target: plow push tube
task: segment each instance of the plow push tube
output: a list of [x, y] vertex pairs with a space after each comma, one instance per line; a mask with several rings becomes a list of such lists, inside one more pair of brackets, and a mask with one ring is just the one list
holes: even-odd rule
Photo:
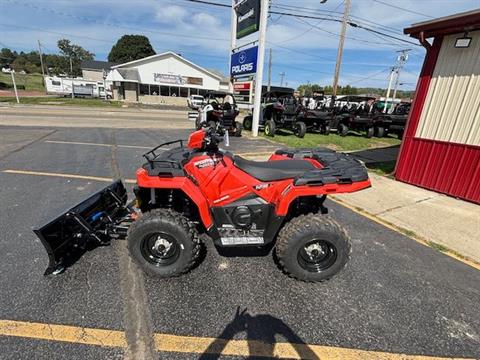
[[127, 203], [127, 192], [122, 182], [118, 180], [84, 200], [34, 232], [39, 238], [47, 251], [49, 258], [49, 264], [44, 275], [57, 274], [61, 272], [81, 257], [86, 251], [102, 245], [108, 245], [112, 236], [126, 234], [128, 227], [121, 224], [130, 220], [133, 210]]

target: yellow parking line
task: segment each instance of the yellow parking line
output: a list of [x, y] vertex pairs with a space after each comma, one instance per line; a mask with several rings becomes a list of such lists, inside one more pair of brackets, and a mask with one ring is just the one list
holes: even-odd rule
[[[115, 145], [111, 144], [100, 143], [80, 142], [63, 141], [51, 140], [47, 140], [44, 142], [48, 143], [61, 144], [82, 145], [96, 146], [105, 147], [111, 147]], [[131, 148], [144, 149], [148, 149], [148, 150], [153, 148], [153, 146], [149, 147], [140, 146], [126, 145], [116, 145], [117, 147], [122, 148]], [[162, 148], [158, 150], [166, 150], [166, 148]]]
[[[214, 354], [247, 357], [255, 357], [262, 356], [286, 359], [341, 359], [345, 360], [358, 359], [393, 360], [442, 360], [451, 358], [401, 354], [316, 345], [288, 343], [282, 342], [271, 344], [253, 340], [230, 340], [207, 337], [181, 336], [166, 334], [154, 334], [155, 350], [162, 352], [174, 352], [204, 354]], [[73, 326], [6, 320], [0, 320], [0, 335], [51, 341], [56, 341], [100, 346], [125, 348], [127, 344], [124, 331], [78, 327]]]
[[[96, 181], [105, 182], [111, 182], [114, 180], [111, 178], [103, 177], [89, 176], [73, 174], [58, 173], [42, 172], [31, 171], [21, 170], [15, 170], [9, 169], [1, 171], [4, 173], [15, 174], [27, 175], [42, 176], [57, 177], [73, 179], [80, 179]], [[127, 183], [136, 183], [135, 179], [125, 179], [124, 182]]]

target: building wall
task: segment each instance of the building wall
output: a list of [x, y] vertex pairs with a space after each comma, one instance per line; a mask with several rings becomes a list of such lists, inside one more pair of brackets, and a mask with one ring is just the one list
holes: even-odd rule
[[479, 91], [480, 86], [478, 65], [480, 33], [476, 31], [473, 35], [472, 43], [469, 49], [454, 49], [454, 39], [464, 34], [436, 38], [431, 49], [428, 52], [420, 76], [396, 167], [396, 179], [402, 181], [471, 201], [480, 203], [480, 147], [478, 141], [478, 128], [480, 124], [479, 109], [480, 104]]
[[218, 90], [220, 85], [220, 80], [205, 73], [197, 69], [191, 65], [173, 57], [165, 57], [167, 58], [159, 59], [151, 62], [147, 62], [131, 67], [133, 68], [137, 68], [140, 78], [142, 84], [161, 85], [178, 85], [176, 84], [162, 83], [155, 81], [154, 76], [155, 73], [164, 74], [179, 75], [187, 77], [202, 78], [203, 80], [203, 85], [189, 84], [183, 84], [184, 87], [203, 89]]
[[103, 81], [103, 73], [102, 71], [94, 70], [88, 70], [82, 69], [82, 77], [85, 79], [96, 81]]
[[160, 104], [167, 105], [182, 106], [187, 107], [187, 99], [182, 97], [161, 96], [157, 95], [140, 95], [138, 101], [145, 104]]
[[457, 34], [445, 36], [438, 60], [433, 73], [426, 100], [415, 135], [418, 138], [480, 146], [480, 31], [468, 33], [472, 40], [469, 48], [455, 48], [454, 45], [457, 38], [464, 34]]
[[125, 99], [123, 100], [130, 102], [137, 102], [138, 100], [138, 84], [136, 83], [124, 82], [126, 83], [123, 83], [125, 95]]

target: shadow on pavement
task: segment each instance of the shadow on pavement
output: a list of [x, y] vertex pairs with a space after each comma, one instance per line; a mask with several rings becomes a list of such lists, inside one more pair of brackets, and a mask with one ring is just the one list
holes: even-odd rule
[[400, 147], [400, 145], [396, 145], [392, 146], [358, 151], [348, 153], [353, 157], [366, 163], [366, 164], [373, 163], [377, 163], [395, 161], [397, 159]]
[[296, 335], [290, 327], [281, 320], [268, 314], [261, 314], [253, 316], [248, 313], [246, 308], [242, 311], [238, 307], [233, 320], [229, 323], [215, 341], [212, 342], [204, 353], [200, 356], [199, 360], [210, 360], [219, 359], [223, 350], [228, 346], [229, 341], [234, 339], [235, 335], [244, 332], [248, 341], [249, 359], [274, 358], [274, 352], [276, 336], [281, 336], [292, 346], [300, 359], [306, 359], [319, 360], [319, 358], [298, 335]]

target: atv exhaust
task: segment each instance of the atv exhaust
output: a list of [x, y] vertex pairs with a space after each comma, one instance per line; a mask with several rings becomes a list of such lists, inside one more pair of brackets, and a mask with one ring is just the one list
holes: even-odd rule
[[122, 182], [118, 180], [94, 194], [85, 200], [62, 214], [55, 219], [34, 232], [39, 237], [49, 256], [49, 264], [44, 275], [61, 273], [69, 266], [76, 262], [85, 252], [99, 246], [108, 245], [112, 237], [118, 237], [126, 234], [129, 225], [135, 212], [131, 205], [127, 205], [127, 192]]

